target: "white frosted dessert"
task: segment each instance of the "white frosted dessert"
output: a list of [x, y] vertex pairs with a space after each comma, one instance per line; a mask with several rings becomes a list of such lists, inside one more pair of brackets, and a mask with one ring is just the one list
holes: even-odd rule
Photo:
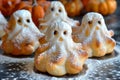
[[3, 36], [2, 42], [3, 40], [2, 47], [2, 48], [5, 52], [6, 53], [14, 55], [29, 55], [33, 53], [38, 47], [40, 43], [39, 42], [40, 37], [43, 35], [37, 28], [33, 22], [31, 17], [31, 13], [29, 11], [25, 10], [19, 10], [15, 12], [14, 12], [12, 16], [10, 18], [7, 29], [5, 36]]
[[95, 56], [96, 57], [100, 57], [110, 53], [113, 51], [116, 44], [115, 40], [112, 38], [111, 38], [114, 34], [115, 33], [111, 30], [108, 30], [105, 23], [103, 16], [101, 14], [93, 12], [89, 12], [91, 13], [88, 13], [83, 17], [81, 25], [78, 30], [73, 36], [73, 38], [75, 42], [79, 42], [83, 43], [85, 49], [88, 49], [89, 57]]
[[63, 4], [59, 1], [52, 1], [46, 13], [44, 18], [42, 19], [40, 19], [40, 23], [39, 28], [41, 32], [45, 33], [46, 31], [46, 30], [53, 21], [57, 19], [60, 19], [66, 22], [72, 27], [75, 28], [73, 27], [78, 27], [80, 25], [79, 21], [75, 20], [72, 19], [67, 16], [67, 12], [66, 12]]
[[82, 49], [82, 47], [81, 43], [77, 43], [73, 42], [72, 37], [72, 32], [71, 28], [69, 24], [63, 21], [57, 21], [53, 22], [50, 26], [51, 27], [48, 27], [46, 35], [46, 40], [49, 42], [39, 47], [36, 52], [35, 57], [34, 63], [35, 67], [38, 71], [44, 72], [48, 72], [50, 74], [56, 76], [61, 76], [67, 74], [76, 74], [83, 70], [83, 65], [85, 61], [88, 57], [87, 53]]

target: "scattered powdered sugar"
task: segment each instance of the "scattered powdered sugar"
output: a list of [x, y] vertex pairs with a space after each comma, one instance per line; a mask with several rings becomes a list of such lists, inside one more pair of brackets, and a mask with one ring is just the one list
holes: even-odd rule
[[52, 76], [47, 73], [42, 73], [35, 70], [34, 65], [34, 58], [32, 57], [14, 57], [8, 56], [3, 54], [3, 51], [0, 51], [0, 80], [105, 80], [103, 79], [110, 80], [116, 80], [120, 79], [120, 63], [119, 65], [120, 61], [119, 59], [120, 57], [120, 53], [119, 49], [120, 47], [118, 44], [115, 48], [114, 55], [106, 55], [105, 57], [101, 58], [91, 58], [87, 60], [84, 66], [83, 71], [78, 74], [74, 75], [67, 75], [60, 77], [58, 77]]

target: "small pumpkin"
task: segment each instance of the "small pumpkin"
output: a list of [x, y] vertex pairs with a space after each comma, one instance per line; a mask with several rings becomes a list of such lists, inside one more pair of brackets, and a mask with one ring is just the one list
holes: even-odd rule
[[34, 0], [34, 2], [32, 10], [32, 16], [33, 22], [37, 25], [35, 26], [39, 26], [39, 18], [43, 18], [45, 14], [44, 10], [41, 6], [37, 4], [36, 0]]
[[14, 9], [15, 5], [21, 2], [21, 0], [0, 0], [0, 9], [4, 16], [10, 16], [14, 11]]
[[76, 16], [80, 15], [81, 11], [83, 7], [83, 5], [81, 1], [82, 0], [60, 0], [63, 4], [64, 5], [68, 15], [69, 16], [73, 17]]
[[46, 12], [49, 6], [50, 6], [50, 2], [45, 0], [40, 0], [38, 1], [37, 1], [39, 5], [41, 5], [43, 8], [45, 12]]
[[91, 11], [96, 12], [98, 12], [104, 15], [108, 15], [114, 13], [117, 7], [117, 3], [116, 0], [88, 0], [88, 2], [85, 7], [86, 11], [91, 12]]

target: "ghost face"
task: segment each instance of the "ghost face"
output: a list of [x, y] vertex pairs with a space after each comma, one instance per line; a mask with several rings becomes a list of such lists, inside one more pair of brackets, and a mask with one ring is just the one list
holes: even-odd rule
[[52, 2], [51, 3], [51, 4], [48, 10], [46, 15], [48, 16], [46, 17], [51, 17], [55, 19], [58, 18], [62, 18], [62, 19], [67, 17], [67, 14], [64, 7], [62, 3], [58, 1], [54, 1]]
[[9, 35], [8, 39], [12, 39], [15, 35], [16, 37], [16, 34], [20, 34], [19, 33], [23, 35], [23, 34], [27, 34], [28, 31], [30, 35], [31, 33], [34, 34], [40, 34], [39, 30], [37, 28], [33, 22], [31, 17], [31, 13], [29, 11], [25, 10], [19, 10], [15, 12], [14, 12], [9, 21], [9, 26], [8, 27], [10, 28], [8, 28], [10, 32], [8, 33]]
[[29, 11], [25, 10], [18, 10], [20, 11], [16, 11], [13, 15], [14, 18], [16, 23], [16, 26], [20, 26], [27, 27], [31, 25], [32, 24], [31, 15]]
[[61, 43], [64, 42], [62, 43], [70, 42], [71, 38], [71, 35], [72, 31], [70, 25], [69, 25], [66, 23], [62, 21], [57, 21], [59, 22], [56, 21], [54, 22], [53, 22], [49, 28], [48, 28], [46, 32], [47, 40], [51, 42], [55, 43], [58, 42], [56, 43]]
[[15, 12], [14, 12], [12, 16], [11, 16], [8, 24], [8, 28], [10, 32], [9, 31], [8, 36], [9, 34], [8, 39], [12, 39], [16, 34], [21, 33], [21, 32], [23, 29], [27, 29], [29, 27], [33, 24], [31, 19], [31, 15], [29, 11], [25, 10], [19, 10]]
[[89, 28], [89, 30], [92, 30], [90, 31], [95, 30], [97, 31], [98, 30], [103, 30], [101, 31], [107, 30], [104, 19], [103, 19], [102, 15], [98, 13], [91, 12], [87, 14], [83, 17], [82, 24], [82, 26]]

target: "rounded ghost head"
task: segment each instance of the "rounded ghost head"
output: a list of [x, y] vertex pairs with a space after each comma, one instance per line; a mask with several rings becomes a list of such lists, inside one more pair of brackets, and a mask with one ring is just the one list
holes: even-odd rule
[[54, 18], [54, 19], [58, 18], [62, 18], [62, 19], [67, 17], [67, 13], [66, 12], [63, 4], [59, 1], [52, 1], [50, 5], [46, 14], [46, 17], [49, 18]]
[[87, 27], [91, 29], [100, 30], [106, 30], [106, 27], [104, 19], [102, 15], [98, 13], [93, 12], [89, 12], [91, 13], [87, 13], [84, 17], [83, 15], [82, 24], [80, 24], [84, 27]]
[[27, 27], [32, 24], [33, 24], [31, 16], [31, 13], [27, 10], [16, 10], [18, 11], [14, 12], [9, 21], [9, 26], [12, 27], [18, 26], [21, 27]]
[[60, 42], [62, 42], [70, 39], [71, 38], [72, 30], [70, 25], [63, 21], [61, 21], [57, 20], [59, 21], [54, 21], [50, 26], [50, 28], [49, 26], [46, 32], [46, 36], [47, 40], [51, 42], [52, 41], [57, 42], [55, 41]]

